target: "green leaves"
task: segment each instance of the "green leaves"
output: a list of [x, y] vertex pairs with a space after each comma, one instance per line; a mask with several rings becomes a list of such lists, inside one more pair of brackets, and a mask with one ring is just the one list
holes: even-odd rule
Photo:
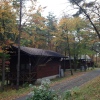
[[54, 90], [50, 89], [50, 88], [49, 84], [50, 86], [50, 80], [47, 79], [42, 81], [40, 86], [36, 87], [37, 86], [32, 87], [31, 85], [32, 90], [33, 89], [31, 93], [30, 91], [29, 98], [26, 99], [29, 100], [59, 100], [58, 97], [58, 96], [55, 92]]

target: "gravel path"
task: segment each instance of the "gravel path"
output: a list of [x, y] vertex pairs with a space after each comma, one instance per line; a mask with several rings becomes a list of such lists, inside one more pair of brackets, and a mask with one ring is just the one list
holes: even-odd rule
[[52, 87], [53, 89], [58, 91], [59, 95], [60, 94], [67, 90], [67, 89], [71, 89], [75, 87], [78, 87], [87, 82], [98, 76], [100, 76], [100, 69], [95, 69], [97, 70], [94, 70], [90, 72], [85, 73], [69, 81], [66, 81], [57, 85]]
[[[96, 69], [90, 72], [85, 73], [73, 79], [68, 81], [68, 80], [65, 81], [55, 85], [51, 87], [53, 89], [57, 91], [58, 91], [59, 94], [61, 94], [68, 89], [71, 89], [77, 86], [78, 87], [87, 82], [98, 76], [100, 76], [100, 69]], [[22, 97], [14, 100], [26, 100], [24, 99], [28, 96], [26, 96]]]

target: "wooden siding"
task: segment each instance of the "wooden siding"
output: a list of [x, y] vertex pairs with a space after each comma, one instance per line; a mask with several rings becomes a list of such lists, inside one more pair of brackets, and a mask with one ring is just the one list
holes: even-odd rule
[[51, 76], [59, 74], [59, 64], [61, 63], [57, 62], [51, 62], [49, 63], [44, 66], [38, 66], [37, 69], [37, 79], [40, 78]]

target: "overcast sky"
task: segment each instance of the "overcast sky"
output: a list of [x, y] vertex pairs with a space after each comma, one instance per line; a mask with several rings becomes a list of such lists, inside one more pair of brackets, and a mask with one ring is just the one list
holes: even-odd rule
[[61, 17], [64, 11], [65, 13], [66, 9], [69, 13], [70, 5], [68, 2], [68, 0], [38, 0], [39, 3], [43, 6], [47, 6], [46, 10], [45, 8], [43, 15], [44, 13], [44, 16], [47, 16], [48, 14], [48, 12], [53, 12], [55, 16], [56, 14], [57, 17]]
[[[74, 13], [75, 13], [76, 9], [75, 11], [72, 6], [68, 1], [69, 0], [37, 0], [41, 6], [42, 4], [43, 8], [44, 6], [48, 6], [47, 7], [44, 11], [43, 15], [46, 16], [48, 15], [48, 12], [53, 12], [55, 16], [56, 14], [57, 18], [61, 17], [65, 11], [67, 13], [65, 14], [70, 14], [70, 15]], [[88, 2], [91, 1], [95, 1], [93, 0], [87, 0]], [[96, 0], [99, 1], [100, 3], [100, 0]]]

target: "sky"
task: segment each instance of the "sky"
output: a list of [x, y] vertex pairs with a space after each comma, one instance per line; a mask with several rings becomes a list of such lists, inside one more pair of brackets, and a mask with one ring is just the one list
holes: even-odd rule
[[[41, 6], [45, 7], [46, 6], [48, 7], [44, 10], [43, 15], [46, 16], [48, 15], [48, 11], [49, 12], [55, 13], [53, 14], [56, 15], [57, 18], [60, 18], [63, 14], [64, 16], [64, 12], [69, 15], [74, 15], [72, 14], [76, 12], [75, 8], [74, 10], [72, 6], [68, 1], [69, 0], [37, 0]], [[95, 1], [93, 0], [86, 0], [87, 2], [91, 1]], [[100, 3], [100, 0], [96, 0], [99, 1]]]
[[[76, 14], [74, 13], [78, 10], [73, 9], [73, 7], [71, 3], [69, 3], [69, 0], [37, 0], [38, 4], [38, 6], [41, 5], [42, 7], [46, 7], [43, 12], [44, 13], [42, 13], [44, 17], [48, 16], [49, 11], [50, 12], [55, 13], [52, 15], [55, 15], [57, 19], [58, 17], [58, 19], [61, 18], [64, 14], [67, 15], [71, 15]], [[95, 1], [93, 0], [86, 0], [87, 2], [91, 1]], [[30, 6], [30, 3], [27, 5]], [[100, 0], [96, 0], [99, 1], [100, 3]]]
[[70, 7], [71, 9], [70, 5], [72, 5], [68, 3], [68, 0], [37, 0], [39, 3], [40, 4], [44, 7], [46, 6], [47, 8], [44, 10], [43, 15], [46, 16], [48, 15], [48, 11], [49, 12], [55, 13], [53, 14], [57, 16], [57, 17], [61, 17], [65, 11], [70, 12]]

